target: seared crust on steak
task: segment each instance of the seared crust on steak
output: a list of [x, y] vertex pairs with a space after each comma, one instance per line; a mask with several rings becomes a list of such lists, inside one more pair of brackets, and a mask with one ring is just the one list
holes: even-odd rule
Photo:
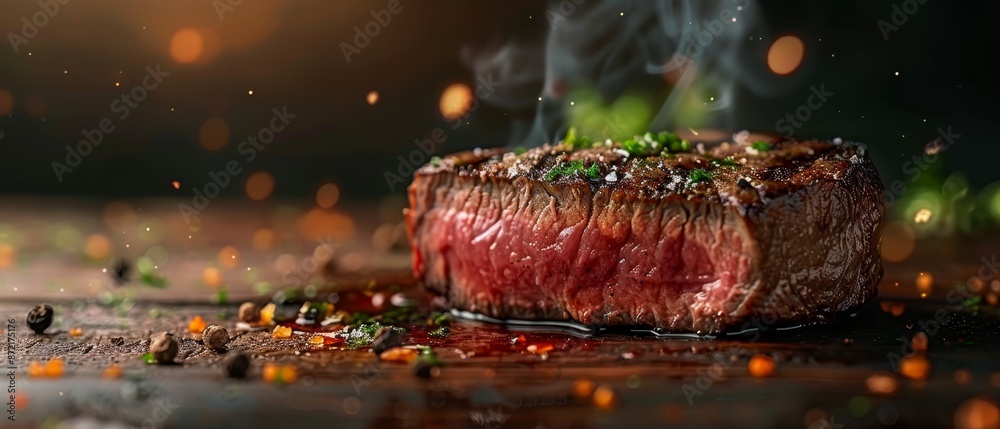
[[[443, 295], [451, 306], [500, 318], [571, 320], [592, 325], [645, 325], [676, 331], [717, 332], [747, 328], [752, 317], [789, 322], [822, 320], [824, 315], [860, 305], [874, 296], [881, 273], [879, 249], [884, 213], [882, 182], [862, 145], [812, 141], [780, 141], [767, 150], [755, 150], [750, 144], [715, 144], [687, 153], [645, 157], [629, 156], [618, 143], [573, 151], [563, 145], [537, 147], [519, 155], [504, 149], [475, 150], [447, 156], [419, 169], [409, 190], [410, 207], [407, 213], [415, 275], [431, 289]], [[551, 174], [553, 169], [579, 160], [592, 173]]]

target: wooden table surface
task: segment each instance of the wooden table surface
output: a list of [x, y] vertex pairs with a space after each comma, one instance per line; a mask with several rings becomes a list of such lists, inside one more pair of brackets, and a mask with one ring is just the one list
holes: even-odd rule
[[[958, 282], [966, 282], [994, 259], [996, 238], [918, 240], [914, 253], [902, 263], [887, 264], [878, 299], [829, 325], [783, 330], [765, 324], [766, 331], [716, 337], [662, 337], [616, 333], [592, 335], [455, 320], [448, 338], [420, 338], [418, 343], [432, 346], [444, 363], [438, 378], [420, 379], [408, 364], [382, 362], [366, 348], [318, 350], [306, 344], [307, 334], [275, 341], [267, 331], [238, 333], [225, 353], [207, 352], [186, 327], [194, 315], [236, 331], [235, 308], [245, 299], [260, 299], [266, 281], [273, 293], [298, 277], [284, 273], [319, 267], [303, 278], [316, 284], [319, 298], [334, 289], [342, 299], [363, 299], [388, 287], [418, 297], [422, 290], [408, 278], [408, 255], [385, 238], [400, 220], [393, 212], [401, 200], [365, 203], [324, 213], [342, 216], [337, 230], [318, 229], [310, 219], [326, 220], [304, 203], [286, 202], [254, 205], [216, 201], [197, 232], [189, 231], [177, 211], [177, 201], [136, 201], [110, 206], [106, 202], [12, 199], [0, 221], [0, 279], [0, 317], [15, 320], [14, 372], [16, 421], [4, 420], [3, 427], [288, 427], [319, 424], [335, 427], [550, 428], [621, 427], [744, 427], [835, 428], [876, 427], [997, 427], [1000, 416], [1000, 324], [997, 308], [986, 303], [957, 303], [946, 298]], [[155, 272], [170, 282], [169, 288], [152, 288], [137, 280], [119, 288], [105, 272], [121, 256], [132, 261], [151, 254], [161, 260]], [[899, 374], [893, 361], [910, 351], [901, 348], [920, 330], [928, 336], [929, 376], [914, 380]], [[180, 336], [179, 365], [146, 365], [140, 358], [146, 351], [150, 334], [171, 330]], [[26, 311], [43, 300], [57, 306], [56, 324], [44, 335], [33, 334], [24, 323]], [[247, 380], [229, 380], [223, 370], [226, 355], [236, 350], [250, 351], [254, 360]], [[270, 362], [297, 367], [298, 378], [288, 385], [265, 382], [261, 367]], [[27, 366], [59, 356], [67, 363], [59, 378], [28, 377]], [[747, 360], [760, 353], [775, 360], [775, 374], [764, 378], [750, 376]], [[337, 243], [328, 263], [314, 248], [325, 242]], [[122, 378], [105, 378], [102, 371], [115, 362], [125, 371]], [[206, 269], [220, 272], [220, 287], [207, 282]], [[211, 304], [222, 288], [228, 292], [227, 304]], [[97, 246], [93, 233], [108, 239], [110, 250]], [[530, 345], [553, 347], [547, 354], [531, 353]], [[272, 231], [274, 240], [260, 240], [261, 229]], [[299, 306], [290, 302], [278, 311], [291, 313]], [[237, 258], [221, 250], [228, 245], [238, 249]], [[989, 292], [991, 278], [985, 278], [981, 293]], [[921, 272], [929, 283], [916, 288]], [[82, 336], [70, 336], [71, 328], [80, 328]]]

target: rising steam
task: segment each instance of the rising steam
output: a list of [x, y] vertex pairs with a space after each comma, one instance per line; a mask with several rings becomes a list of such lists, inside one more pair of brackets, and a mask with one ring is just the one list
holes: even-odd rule
[[765, 47], [760, 42], [748, 47], [758, 37], [769, 39], [760, 25], [758, 3], [753, 0], [727, 0], [719, 2], [668, 0], [627, 2], [611, 0], [563, 0], [550, 4], [546, 14], [550, 27], [546, 40], [533, 43], [504, 43], [467, 57], [477, 75], [493, 74], [506, 84], [487, 102], [508, 110], [535, 110], [534, 120], [515, 125], [511, 144], [531, 146], [557, 141], [570, 125], [593, 137], [618, 139], [649, 130], [682, 130], [691, 127], [734, 127], [732, 110], [735, 86], [742, 85], [758, 93], [771, 91], [777, 82], [759, 64]]

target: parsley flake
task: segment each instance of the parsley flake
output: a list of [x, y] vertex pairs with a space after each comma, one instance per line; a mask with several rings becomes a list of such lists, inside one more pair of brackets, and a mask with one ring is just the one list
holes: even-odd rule
[[710, 180], [712, 177], [711, 173], [701, 168], [692, 170], [689, 174], [690, 181], [694, 183]]
[[547, 181], [551, 181], [559, 177], [567, 177], [579, 173], [588, 179], [595, 180], [601, 177], [599, 166], [595, 163], [588, 167], [584, 167], [583, 160], [575, 160], [577, 161], [566, 162], [562, 162], [551, 169], [543, 178]]

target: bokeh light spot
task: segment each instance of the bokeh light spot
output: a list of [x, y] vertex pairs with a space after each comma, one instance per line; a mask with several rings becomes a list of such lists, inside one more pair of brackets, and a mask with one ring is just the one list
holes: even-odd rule
[[472, 105], [473, 95], [472, 91], [469, 86], [462, 83], [455, 83], [447, 87], [442, 94], [439, 105], [441, 113], [448, 120], [456, 119], [466, 114]]
[[377, 103], [379, 99], [379, 95], [378, 91], [373, 90], [368, 93], [366, 97], [368, 104], [373, 105]]
[[925, 272], [920, 272], [916, 278], [916, 284], [918, 291], [924, 293], [928, 293], [932, 291], [934, 282], [933, 276], [929, 273]]
[[208, 267], [203, 270], [202, 281], [204, 285], [210, 288], [215, 288], [219, 287], [222, 283], [222, 276], [220, 272], [217, 268], [212, 267]]
[[240, 264], [242, 260], [240, 251], [232, 246], [226, 246], [221, 249], [218, 255], [218, 262], [222, 265], [228, 268], [233, 268]]
[[205, 45], [204, 38], [200, 32], [193, 28], [181, 28], [173, 36], [170, 43], [170, 50], [172, 58], [179, 63], [191, 63], [197, 61], [201, 56], [204, 51]]
[[249, 176], [246, 182], [245, 191], [249, 198], [256, 201], [261, 201], [267, 199], [273, 191], [275, 184], [273, 176], [269, 173], [265, 171], [256, 172]]
[[882, 257], [888, 261], [893, 262], [900, 262], [906, 260], [911, 254], [915, 248], [916, 240], [915, 234], [912, 228], [907, 224], [895, 221], [886, 225], [883, 235], [883, 243], [881, 249]]
[[261, 228], [255, 232], [252, 238], [252, 247], [256, 250], [270, 250], [277, 246], [278, 238], [274, 230], [267, 228]]
[[299, 221], [299, 232], [303, 238], [315, 240], [318, 237], [327, 237], [334, 240], [347, 240], [353, 237], [355, 230], [354, 220], [343, 214], [316, 208], [305, 214]]
[[340, 193], [338, 186], [332, 183], [325, 183], [317, 190], [316, 199], [317, 204], [322, 208], [326, 209], [331, 208], [336, 204], [339, 199]]
[[0, 88], [0, 116], [5, 116], [11, 113], [13, 109], [14, 105], [14, 99], [11, 93], [7, 89]]
[[957, 429], [978, 429], [995, 428], [1000, 427], [1000, 409], [996, 403], [992, 399], [985, 397], [974, 397], [963, 402], [956, 410], [954, 418], [954, 424]]
[[231, 135], [229, 124], [224, 120], [220, 118], [214, 118], [206, 121], [202, 126], [199, 132], [199, 143], [206, 149], [212, 151], [218, 151], [225, 147], [229, 142]]
[[804, 58], [805, 48], [803, 42], [799, 37], [789, 35], [780, 37], [773, 42], [768, 51], [767, 58], [767, 62], [771, 71], [779, 75], [787, 75], [795, 71], [801, 64]]
[[101, 234], [93, 234], [87, 237], [84, 248], [85, 250], [85, 254], [90, 260], [97, 261], [103, 260], [109, 256], [112, 249], [112, 245], [108, 237]]
[[5, 268], [14, 265], [17, 259], [17, 251], [14, 247], [4, 243], [0, 243], [0, 268]]

